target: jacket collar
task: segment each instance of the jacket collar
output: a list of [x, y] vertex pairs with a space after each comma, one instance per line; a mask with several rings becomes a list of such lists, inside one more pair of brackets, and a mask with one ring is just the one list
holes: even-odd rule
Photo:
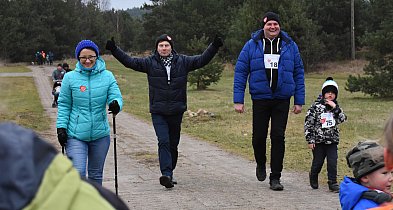
[[104, 60], [99, 56], [96, 61], [96, 64], [91, 68], [87, 68], [83, 67], [81, 63], [78, 61], [76, 65], [75, 71], [79, 72], [83, 74], [96, 74], [101, 72], [105, 70], [106, 70], [106, 64]]

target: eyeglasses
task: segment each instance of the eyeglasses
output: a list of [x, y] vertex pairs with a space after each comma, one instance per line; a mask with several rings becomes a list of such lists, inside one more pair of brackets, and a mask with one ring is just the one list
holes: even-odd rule
[[87, 59], [91, 61], [95, 61], [97, 58], [97, 56], [90, 56], [86, 57], [79, 57], [79, 60], [83, 62], [85, 62]]

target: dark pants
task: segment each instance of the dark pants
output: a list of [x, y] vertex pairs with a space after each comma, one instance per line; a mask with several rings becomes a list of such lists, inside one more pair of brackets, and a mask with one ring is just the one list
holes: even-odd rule
[[253, 100], [253, 132], [252, 141], [254, 152], [255, 159], [258, 165], [265, 167], [266, 161], [266, 140], [268, 131], [269, 123], [271, 119], [271, 129], [270, 133], [271, 145], [271, 158], [270, 162], [271, 167], [270, 180], [276, 179], [280, 179], [283, 166], [283, 162], [285, 150], [285, 132], [287, 123], [289, 108], [290, 100], [276, 100]]
[[327, 164], [328, 180], [331, 181], [336, 182], [337, 180], [337, 161], [338, 157], [337, 148], [338, 148], [337, 144], [315, 144], [315, 147], [313, 151], [313, 159], [311, 169], [311, 175], [318, 175], [320, 172], [324, 163], [325, 157], [327, 160]]
[[158, 152], [160, 168], [162, 175], [171, 176], [173, 175], [173, 171], [176, 167], [178, 156], [178, 146], [180, 139], [181, 124], [182, 120], [183, 114], [173, 115], [169, 115], [151, 114], [153, 124], [158, 140]]

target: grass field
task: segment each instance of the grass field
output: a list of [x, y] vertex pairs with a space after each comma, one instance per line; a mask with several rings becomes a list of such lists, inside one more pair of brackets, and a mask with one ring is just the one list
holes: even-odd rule
[[[384, 124], [388, 117], [393, 111], [393, 100], [373, 98], [359, 93], [350, 93], [344, 89], [348, 75], [363, 72], [358, 69], [363, 66], [364, 62], [344, 62], [339, 65], [330, 64], [323, 67], [323, 71], [306, 75], [306, 103], [301, 114], [296, 115], [290, 112], [286, 134], [286, 150], [284, 167], [291, 170], [308, 171], [311, 164], [312, 154], [307, 147], [303, 130], [305, 114], [308, 108], [320, 93], [322, 84], [328, 76], [332, 76], [339, 85], [338, 101], [348, 117], [348, 121], [341, 125], [341, 141], [339, 145], [339, 156], [338, 175], [340, 179], [345, 175], [350, 175], [352, 171], [346, 166], [345, 153], [359, 140], [371, 139], [378, 140], [381, 136]], [[252, 134], [251, 101], [247, 89], [246, 100], [246, 111], [243, 115], [234, 112], [232, 99], [233, 67], [228, 66], [224, 72], [220, 81], [217, 85], [213, 85], [206, 90], [200, 91], [188, 88], [188, 109], [195, 112], [199, 109], [203, 109], [214, 114], [215, 117], [202, 116], [189, 117], [186, 113], [181, 127], [183, 132], [212, 143], [232, 153], [240, 155], [253, 161], [253, 152], [251, 142]], [[148, 89], [146, 75], [123, 67], [119, 62], [107, 58], [107, 67], [115, 73], [125, 101], [124, 111], [128, 112], [150, 122], [150, 116], [148, 108]], [[324, 168], [321, 177], [326, 177], [326, 169]], [[271, 155], [268, 150], [268, 161]]]
[[24, 66], [2, 66], [4, 67], [0, 67], [0, 73], [18, 73], [31, 72], [31, 70]]
[[36, 90], [33, 78], [31, 77], [0, 77], [0, 122], [7, 121], [11, 121], [23, 126], [33, 129], [37, 131], [44, 131], [49, 129], [49, 124], [51, 122], [46, 119], [43, 108], [41, 104], [40, 99]]

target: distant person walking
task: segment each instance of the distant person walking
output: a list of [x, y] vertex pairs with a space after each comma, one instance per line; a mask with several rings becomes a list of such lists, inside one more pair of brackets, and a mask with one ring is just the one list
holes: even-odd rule
[[122, 63], [126, 67], [147, 74], [149, 87], [149, 91], [150, 111], [153, 124], [158, 140], [158, 151], [160, 167], [162, 176], [159, 178], [160, 184], [168, 188], [172, 188], [177, 182], [173, 176], [173, 171], [176, 167], [178, 156], [178, 146], [180, 139], [181, 124], [184, 112], [187, 107], [187, 76], [189, 72], [207, 65], [215, 55], [223, 44], [221, 38], [216, 37], [212, 43], [208, 47], [201, 55], [189, 56], [178, 54], [174, 49], [174, 43], [171, 37], [165, 33], [156, 38], [154, 55], [143, 58], [131, 57], [117, 47], [114, 40], [107, 40], [106, 49], [111, 51], [114, 57]]
[[52, 51], [49, 51], [47, 55], [47, 61], [49, 65], [53, 65], [53, 63], [54, 55]]
[[270, 121], [271, 123], [270, 137], [271, 141], [271, 155], [270, 189], [275, 190], [283, 190], [284, 188], [280, 181], [285, 150], [285, 134], [291, 97], [294, 96], [294, 102], [293, 113], [297, 114], [301, 112], [305, 99], [304, 69], [302, 61], [297, 45], [289, 36], [289, 35], [280, 29], [280, 20], [278, 14], [271, 12], [267, 12], [263, 18], [263, 28], [253, 33], [250, 40], [246, 43], [240, 53], [235, 67], [233, 93], [234, 108], [236, 112], [243, 113], [245, 109], [244, 100], [244, 96], [247, 80], [249, 84], [249, 90], [252, 98], [253, 116], [253, 131], [252, 142], [256, 164], [256, 176], [259, 181], [264, 181], [266, 178], [266, 140]]
[[42, 60], [42, 64], [46, 64], [46, 55], [45, 51], [41, 51]]
[[110, 129], [106, 111], [106, 105], [109, 105], [109, 110], [115, 115], [119, 113], [122, 107], [123, 102], [120, 90], [113, 74], [107, 70], [105, 62], [100, 56], [98, 47], [93, 41], [87, 40], [83, 40], [76, 45], [75, 56], [78, 61], [74, 71], [65, 74], [58, 102], [57, 131], [59, 143], [66, 148], [66, 154], [72, 161], [74, 166], [79, 172], [82, 177], [86, 177], [86, 167], [88, 174], [88, 179], [101, 185], [103, 177], [103, 169], [110, 142]]

